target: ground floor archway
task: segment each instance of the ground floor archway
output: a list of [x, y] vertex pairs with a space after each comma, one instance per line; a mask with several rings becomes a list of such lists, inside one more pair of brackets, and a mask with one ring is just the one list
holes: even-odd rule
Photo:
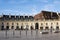
[[6, 26], [6, 30], [9, 30], [9, 26]]
[[4, 26], [1, 26], [1, 30], [4, 30]]
[[39, 24], [37, 23], [35, 23], [35, 29], [39, 29], [38, 26], [39, 28]]
[[16, 26], [16, 30], [19, 30], [20, 29], [19, 26]]
[[46, 25], [45, 30], [49, 30], [49, 27], [47, 26]]
[[21, 28], [22, 31], [24, 29], [22, 25]]
[[14, 29], [14, 26], [11, 26], [11, 29]]
[[40, 30], [43, 30], [43, 27], [40, 27]]
[[59, 30], [59, 26], [56, 26], [56, 30]]
[[30, 28], [32, 31], [34, 29], [32, 25]]

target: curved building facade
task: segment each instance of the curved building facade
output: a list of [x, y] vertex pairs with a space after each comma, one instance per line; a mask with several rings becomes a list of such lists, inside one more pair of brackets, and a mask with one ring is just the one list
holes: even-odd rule
[[21, 30], [19, 29], [23, 30], [27, 29], [28, 30], [32, 30], [36, 29], [43, 30], [50, 30], [48, 29], [59, 30], [60, 28], [60, 17], [58, 13], [56, 12], [43, 11], [42, 12], [34, 16], [21, 16], [15, 15], [17, 16], [13, 15], [4, 15], [0, 17], [0, 30], [6, 30], [4, 29], [10, 30], [14, 30], [12, 29], [17, 30]]

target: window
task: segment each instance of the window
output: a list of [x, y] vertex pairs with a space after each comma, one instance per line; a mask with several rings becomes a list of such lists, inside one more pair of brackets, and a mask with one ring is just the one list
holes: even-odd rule
[[45, 29], [48, 30], [49, 28], [50, 27], [46, 26]]
[[56, 24], [58, 25], [58, 21]]
[[43, 25], [43, 23], [40, 24]]
[[43, 30], [43, 27], [40, 27], [40, 30]]
[[3, 25], [4, 25], [3, 21], [2, 24]]
[[14, 25], [14, 23], [11, 24]]
[[51, 25], [53, 24], [52, 22]]
[[18, 23], [17, 24], [18, 26]]
[[12, 26], [11, 29], [14, 29], [14, 26]]
[[56, 30], [59, 30], [59, 26], [56, 26]]
[[45, 24], [48, 25], [48, 23]]
[[9, 23], [6, 24], [9, 25]]

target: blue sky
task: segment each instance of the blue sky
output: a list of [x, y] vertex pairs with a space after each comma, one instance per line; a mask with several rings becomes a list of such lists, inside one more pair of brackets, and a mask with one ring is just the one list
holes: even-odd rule
[[21, 15], [34, 15], [41, 12], [43, 10], [49, 11], [60, 12], [60, 0], [0, 0], [0, 15], [2, 15], [2, 13], [5, 14], [9, 14], [10, 13], [12, 15], [16, 15], [14, 14], [18, 15], [20, 14]]

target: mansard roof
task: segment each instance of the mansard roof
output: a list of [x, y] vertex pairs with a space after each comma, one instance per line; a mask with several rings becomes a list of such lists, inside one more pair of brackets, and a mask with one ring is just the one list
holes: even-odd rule
[[35, 18], [32, 16], [25, 16], [13, 15], [2, 15], [4, 16], [0, 17], [0, 20], [29, 20]]
[[42, 12], [34, 16], [35, 21], [36, 20], [43, 19], [58, 19], [58, 16], [56, 12], [44, 11], [40, 11]]

